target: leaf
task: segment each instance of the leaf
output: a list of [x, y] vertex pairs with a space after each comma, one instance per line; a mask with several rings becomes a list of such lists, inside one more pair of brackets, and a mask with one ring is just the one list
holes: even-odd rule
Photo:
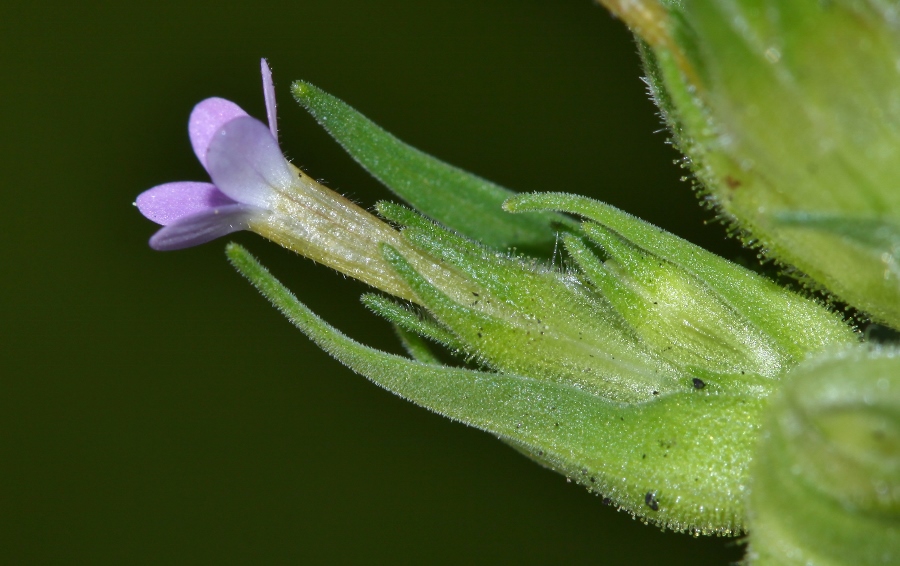
[[294, 97], [344, 148], [354, 159], [382, 183], [422, 213], [467, 236], [496, 249], [515, 247], [522, 251], [550, 251], [555, 238], [554, 222], [565, 222], [562, 216], [545, 213], [518, 217], [503, 212], [501, 206], [514, 192], [437, 159], [401, 141], [340, 100], [308, 83], [297, 81], [291, 86]]

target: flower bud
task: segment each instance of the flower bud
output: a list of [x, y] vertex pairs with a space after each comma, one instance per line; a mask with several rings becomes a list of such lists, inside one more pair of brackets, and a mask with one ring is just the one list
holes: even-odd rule
[[750, 563], [769, 564], [892, 564], [900, 560], [898, 521], [900, 514], [900, 352], [895, 348], [872, 349], [860, 346], [803, 363], [786, 377], [785, 387], [771, 400], [751, 470], [750, 523]]
[[585, 231], [610, 257], [601, 263], [580, 240], [570, 236], [565, 245], [580, 266], [637, 333], [652, 349], [687, 373], [700, 377], [722, 374], [744, 374], [773, 378], [780, 373], [785, 361], [774, 340], [753, 324], [699, 279], [677, 265], [638, 247], [599, 225], [590, 223], [585, 226]]
[[[837, 315], [811, 299], [782, 288], [741, 267], [604, 203], [575, 195], [538, 193], [511, 198], [504, 206], [509, 211], [555, 210], [573, 213], [591, 219], [565, 239], [566, 248], [584, 274], [627, 323], [642, 345], [703, 387], [709, 378], [717, 391], [767, 393], [781, 374], [812, 353], [858, 341]], [[600, 245], [596, 254], [587, 243]]]
[[[407, 244], [438, 265], [459, 274], [469, 284], [465, 290], [439, 282], [409, 260], [405, 251], [387, 248], [384, 255], [444, 332], [449, 332], [453, 339], [441, 342], [496, 370], [569, 385], [617, 402], [636, 402], [652, 400], [658, 396], [691, 390], [691, 378], [648, 348], [627, 326], [609, 302], [573, 274], [561, 273], [536, 262], [492, 250], [455, 234], [401, 206], [381, 202], [378, 209], [382, 215], [403, 226], [402, 235]], [[377, 307], [370, 302], [377, 312], [414, 331], [419, 330], [392, 316], [388, 309]]]
[[676, 145], [684, 152], [709, 199], [742, 231], [746, 242], [756, 245], [766, 254], [800, 269], [809, 283], [830, 292], [881, 321], [900, 328], [900, 270], [896, 264], [900, 241], [900, 85], [897, 63], [900, 58], [900, 21], [893, 6], [874, 2], [799, 2], [735, 0], [715, 0], [707, 2], [605, 2], [644, 39], [643, 50], [652, 92], [674, 134]]

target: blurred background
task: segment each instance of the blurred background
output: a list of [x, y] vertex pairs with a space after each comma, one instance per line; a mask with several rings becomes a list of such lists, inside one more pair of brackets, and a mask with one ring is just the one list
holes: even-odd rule
[[[408, 404], [346, 370], [311, 345], [230, 268], [223, 255], [224, 240], [180, 252], [154, 253], [145, 244], [156, 228], [131, 206], [137, 193], [162, 182], [208, 178], [191, 151], [186, 126], [192, 106], [205, 97], [222, 95], [263, 118], [258, 58], [268, 57], [276, 76], [282, 147], [294, 163], [365, 206], [392, 196], [353, 162], [289, 97], [290, 81], [303, 78], [346, 100], [402, 140], [517, 191], [567, 190], [600, 198], [730, 258], [742, 253], [692, 194], [645, 90], [633, 41], [624, 26], [588, 0], [429, 0], [295, 0], [291, 2], [63, 3], [8, 0], [0, 10], [3, 127], [3, 266], [0, 281], [0, 561], [7, 563], [483, 563], [726, 564], [742, 553], [735, 541], [667, 533], [633, 520], [489, 436]], [[400, 351], [387, 323], [369, 314], [357, 301], [364, 287], [247, 233], [233, 237], [248, 247], [314, 310], [356, 339], [389, 351]]]

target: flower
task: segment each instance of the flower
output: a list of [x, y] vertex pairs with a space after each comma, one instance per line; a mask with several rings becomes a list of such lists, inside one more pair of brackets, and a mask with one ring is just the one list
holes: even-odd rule
[[145, 217], [164, 226], [150, 240], [150, 246], [157, 250], [174, 250], [198, 245], [235, 231], [249, 229], [270, 214], [275, 190], [290, 188], [296, 176], [282, 154], [277, 141], [274, 89], [270, 70], [264, 58], [261, 62], [263, 85], [269, 127], [251, 117], [234, 102], [219, 98], [209, 98], [196, 105], [189, 119], [189, 134], [194, 151], [214, 183], [182, 181], [159, 185], [139, 194], [135, 204]]
[[212, 183], [184, 181], [159, 185], [140, 194], [134, 203], [145, 217], [164, 226], [150, 238], [150, 246], [157, 250], [176, 250], [198, 245], [239, 230], [253, 231], [293, 251], [398, 297], [416, 300], [408, 286], [382, 257], [381, 245], [387, 244], [404, 251], [411, 261], [439, 277], [445, 272], [411, 248], [393, 228], [337, 193], [320, 184], [287, 161], [278, 145], [274, 90], [271, 72], [266, 60], [261, 59], [263, 88], [269, 126], [251, 117], [235, 103], [219, 98], [208, 98], [195, 105], [189, 120], [189, 135], [195, 153], [212, 179]]

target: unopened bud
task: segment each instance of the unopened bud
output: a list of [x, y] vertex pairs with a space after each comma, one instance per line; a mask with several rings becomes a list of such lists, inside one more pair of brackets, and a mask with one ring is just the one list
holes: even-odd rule
[[[645, 40], [643, 51], [653, 94], [705, 191], [745, 235], [745, 240], [760, 247], [768, 255], [799, 268], [811, 283], [892, 326], [900, 326], [900, 270], [896, 264], [900, 247], [900, 113], [900, 23], [894, 6], [875, 2], [801, 2], [734, 0], [716, 0], [707, 2], [606, 2]], [[654, 25], [647, 23], [652, 11]]]

